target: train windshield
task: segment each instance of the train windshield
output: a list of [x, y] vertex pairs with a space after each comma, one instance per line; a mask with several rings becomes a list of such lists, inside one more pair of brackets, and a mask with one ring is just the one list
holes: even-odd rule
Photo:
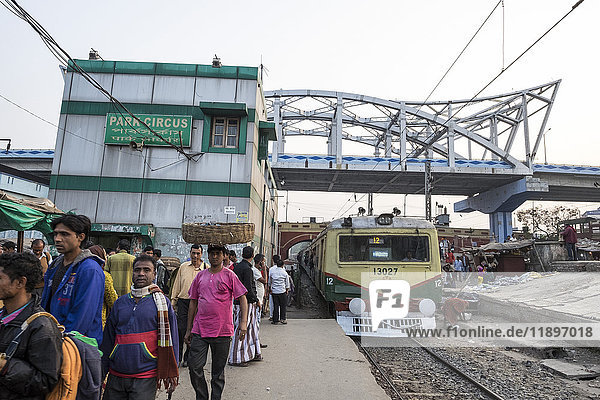
[[429, 236], [385, 235], [380, 236], [374, 235], [339, 235], [339, 262], [353, 262], [357, 261], [368, 262], [379, 262], [383, 261], [394, 262], [429, 262]]

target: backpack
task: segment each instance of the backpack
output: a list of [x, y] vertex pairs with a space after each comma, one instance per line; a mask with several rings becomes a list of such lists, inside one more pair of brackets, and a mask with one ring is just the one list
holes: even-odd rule
[[[100, 367], [88, 364], [96, 361], [99, 365], [100, 353], [96, 345], [89, 343], [96, 340], [85, 337], [77, 332], [64, 333], [64, 326], [60, 325], [54, 316], [46, 312], [39, 312], [30, 316], [21, 326], [21, 330], [12, 341], [8, 347], [6, 353], [8, 357], [12, 357], [16, 351], [23, 333], [32, 322], [32, 321], [41, 316], [47, 317], [53, 321], [59, 329], [62, 335], [62, 351], [63, 359], [59, 376], [59, 381], [50, 393], [46, 395], [46, 400], [74, 400], [78, 397], [93, 398], [85, 394], [92, 393], [100, 393]], [[90, 358], [90, 354], [94, 355], [94, 349], [98, 356]], [[81, 381], [82, 375], [86, 375], [86, 379]]]

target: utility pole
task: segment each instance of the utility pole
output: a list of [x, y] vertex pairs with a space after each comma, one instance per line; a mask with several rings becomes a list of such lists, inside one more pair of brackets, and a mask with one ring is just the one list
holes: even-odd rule
[[551, 129], [552, 128], [548, 128], [543, 134], [543, 138], [544, 156], [544, 163], [545, 165], [549, 164], [547, 162], [546, 145], [546, 135]]
[[431, 161], [426, 159], [425, 164], [425, 183], [424, 187], [425, 197], [425, 217], [427, 221], [432, 221], [431, 204], [431, 193], [433, 188], [432, 184], [433, 180], [431, 172]]
[[286, 217], [285, 221], [287, 222], [289, 221], [288, 218], [289, 199], [289, 190], [287, 190], [286, 193]]
[[368, 193], [367, 204], [367, 214], [368, 216], [372, 216], [373, 214], [373, 193]]

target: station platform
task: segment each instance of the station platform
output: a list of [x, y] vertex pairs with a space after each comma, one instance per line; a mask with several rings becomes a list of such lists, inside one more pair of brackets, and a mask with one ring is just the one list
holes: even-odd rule
[[[269, 346], [261, 350], [264, 360], [260, 362], [251, 362], [248, 367], [239, 367], [227, 366], [225, 370], [225, 387], [222, 399], [321, 399], [333, 400], [366, 399], [381, 400], [390, 398], [377, 383], [371, 372], [369, 363], [351, 339], [345, 335], [334, 319], [288, 319], [288, 325], [273, 325], [266, 319], [261, 322], [260, 341]], [[173, 394], [172, 399], [194, 399], [195, 394], [190, 382], [188, 368], [180, 368], [180, 385]], [[210, 375], [210, 358], [205, 369], [205, 376], [209, 383]], [[166, 394], [162, 393], [157, 398], [166, 398]]]

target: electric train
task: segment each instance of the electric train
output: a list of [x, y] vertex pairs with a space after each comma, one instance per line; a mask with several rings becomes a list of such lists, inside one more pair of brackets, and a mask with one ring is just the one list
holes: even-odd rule
[[[365, 216], [341, 218], [331, 222], [298, 257], [300, 265], [307, 273], [327, 302], [347, 335], [358, 336], [405, 336], [408, 328], [435, 328], [435, 306], [441, 302], [442, 280], [437, 231], [434, 225], [424, 220], [394, 216], [390, 213], [377, 216]], [[410, 283], [410, 300], [405, 303], [409, 308], [408, 315], [399, 319], [385, 319], [374, 333], [371, 324], [371, 308], [368, 292], [369, 283], [374, 280], [402, 280]]]

